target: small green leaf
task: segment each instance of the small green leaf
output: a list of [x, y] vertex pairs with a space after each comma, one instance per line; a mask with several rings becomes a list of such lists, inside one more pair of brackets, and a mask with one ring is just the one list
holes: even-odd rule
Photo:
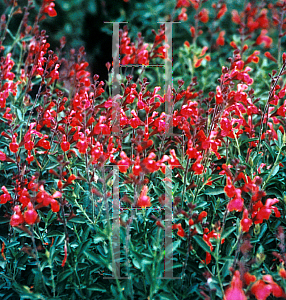
[[101, 285], [97, 284], [93, 284], [89, 286], [88, 285], [87, 290], [94, 291], [102, 292], [106, 292], [106, 289]]
[[52, 237], [63, 236], [64, 234], [64, 233], [57, 230], [54, 230], [50, 232], [47, 234], [47, 237]]
[[283, 135], [281, 131], [279, 130], [277, 130], [278, 139], [277, 144], [277, 145], [280, 149], [283, 145]]
[[283, 199], [283, 193], [279, 190], [276, 188], [271, 188], [266, 191], [267, 196], [273, 195], [277, 198]]
[[273, 170], [272, 174], [270, 175], [273, 177], [278, 173], [279, 169], [279, 165], [276, 165]]
[[274, 160], [275, 155], [271, 147], [264, 141], [262, 143], [267, 149], [271, 155]]
[[17, 116], [21, 123], [22, 121], [23, 123], [23, 115], [20, 109], [18, 107], [17, 109]]
[[204, 192], [205, 195], [214, 195], [212, 196], [222, 194], [224, 193], [224, 188], [222, 187], [217, 187], [213, 189], [211, 188], [209, 188], [206, 190]]
[[245, 143], [249, 142], [258, 141], [258, 138], [250, 138], [243, 140], [240, 144], [240, 146], [244, 144]]
[[223, 232], [222, 236], [222, 240], [223, 239], [227, 238], [230, 234], [236, 230], [236, 227], [231, 227], [229, 228]]

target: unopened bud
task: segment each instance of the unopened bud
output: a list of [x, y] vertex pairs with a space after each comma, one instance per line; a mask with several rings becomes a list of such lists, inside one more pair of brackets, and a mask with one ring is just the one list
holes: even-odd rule
[[286, 144], [286, 134], [284, 130], [283, 139], [283, 144]]
[[249, 164], [252, 168], [253, 166], [253, 160], [250, 156], [249, 160]]

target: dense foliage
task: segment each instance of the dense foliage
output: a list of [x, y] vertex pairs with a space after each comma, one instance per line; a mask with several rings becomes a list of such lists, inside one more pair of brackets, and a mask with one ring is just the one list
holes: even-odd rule
[[[109, 76], [105, 83], [97, 74], [92, 77], [84, 48], [65, 50], [66, 40], [73, 37], [59, 37], [58, 47], [52, 50], [44, 26], [49, 19], [57, 18], [58, 3], [53, 0], [44, 0], [39, 4], [28, 1], [5, 0], [1, 5], [3, 11], [0, 22], [0, 178], [1, 182], [0, 207], [1, 244], [0, 269], [0, 299], [253, 299], [262, 300], [286, 297], [285, 242], [286, 183], [285, 82], [286, 54], [283, 50], [286, 32], [286, 1], [251, 1], [247, 2], [193, 0], [161, 1], [124, 1], [122, 15], [115, 20], [129, 22], [120, 26], [120, 73], [115, 79], [112, 62], [104, 62]], [[164, 88], [164, 62], [173, 59], [173, 89]], [[157, 21], [173, 22], [173, 41], [166, 41], [165, 25]], [[59, 1], [59, 9], [70, 9], [82, 1]], [[164, 232], [173, 229], [173, 244], [168, 248]], [[167, 277], [166, 260], [172, 255], [172, 278]], [[112, 97], [112, 88], [116, 78], [120, 83], [120, 93]], [[97, 2], [85, 1], [90, 13], [96, 12]], [[166, 218], [169, 201], [172, 201], [172, 225]], [[115, 249], [114, 238], [118, 229], [120, 233], [120, 247]], [[167, 56], [169, 47], [173, 48], [173, 58]], [[112, 34], [111, 25], [106, 23], [106, 32]], [[165, 110], [167, 104], [171, 109], [171, 117]], [[66, 19], [74, 20], [72, 13]], [[163, 67], [151, 67], [155, 63]]]

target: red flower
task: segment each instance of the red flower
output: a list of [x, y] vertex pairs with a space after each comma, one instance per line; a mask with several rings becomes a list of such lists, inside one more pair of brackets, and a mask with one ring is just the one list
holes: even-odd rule
[[25, 142], [25, 146], [24, 144], [25, 149], [31, 151], [34, 147], [34, 142], [31, 140], [27, 140], [29, 141]]
[[216, 19], [217, 20], [221, 18], [227, 11], [227, 7], [225, 3], [223, 3], [220, 9], [217, 14]]
[[224, 191], [229, 198], [230, 198], [234, 197], [236, 192], [235, 188], [232, 183], [230, 178], [228, 176], [227, 178], [227, 184], [224, 188]]
[[52, 197], [45, 191], [43, 186], [40, 186], [40, 193], [39, 191], [36, 197], [36, 199], [38, 203], [42, 203], [44, 207], [45, 206], [48, 206], [50, 203], [52, 199]]
[[67, 143], [66, 137], [67, 136], [63, 135], [63, 140], [61, 144], [61, 149], [65, 152], [69, 151], [70, 147], [70, 143], [68, 141]]
[[150, 207], [151, 205], [150, 197], [147, 196], [148, 188], [148, 186], [144, 185], [141, 192], [139, 197], [138, 200], [137, 205], [142, 208]]
[[54, 199], [51, 199], [51, 203], [49, 204], [51, 204], [51, 208], [53, 212], [59, 212], [60, 208], [58, 201]]
[[150, 171], [148, 172], [153, 172], [158, 171], [160, 167], [160, 163], [158, 163], [154, 160], [156, 156], [152, 151], [148, 156], [148, 157], [143, 160], [143, 163], [145, 167]]
[[216, 92], [217, 92], [215, 97], [216, 99], [216, 104], [222, 104], [223, 102], [223, 98], [220, 86], [217, 86], [216, 88]]
[[[276, 297], [280, 297], [283, 296], [283, 292], [282, 288], [277, 285], [273, 280], [271, 275], [265, 275], [264, 277], [263, 275], [263, 280], [259, 280], [256, 282], [254, 284], [251, 289], [251, 293], [255, 296], [257, 300], [266, 300], [271, 293]], [[266, 281], [267, 283], [263, 282]]]
[[13, 141], [9, 144], [9, 148], [11, 152], [16, 153], [18, 151], [19, 147], [19, 145], [16, 141], [17, 134], [14, 134], [12, 140]]
[[270, 52], [269, 53], [268, 51], [264, 53], [264, 56], [277, 63], [277, 59], [272, 56]]
[[178, 20], [186, 21], [188, 19], [188, 15], [186, 13], [187, 9], [186, 11], [186, 8], [182, 8], [181, 11], [181, 12], [178, 16]]
[[265, 205], [263, 205], [261, 201], [259, 201], [253, 205], [253, 209], [252, 218], [253, 219], [255, 224], [259, 224], [263, 222], [263, 220], [268, 220], [271, 214], [272, 210], [274, 210], [275, 214], [276, 217], [280, 217], [281, 215], [277, 207], [273, 206], [273, 204], [275, 204], [279, 202], [279, 200], [275, 198], [273, 199], [267, 199]]
[[64, 254], [64, 258], [62, 262], [61, 266], [64, 267], [67, 259], [67, 243], [65, 242], [64, 250], [65, 256]]
[[246, 208], [243, 213], [243, 217], [240, 223], [242, 228], [243, 233], [244, 232], [248, 232], [252, 224], [253, 223], [251, 219], [248, 218], [248, 211]]
[[29, 164], [34, 160], [34, 156], [30, 154], [32, 153], [30, 152], [32, 151], [28, 150], [28, 155], [26, 159]]
[[45, 0], [43, 3], [42, 9], [42, 13], [46, 13], [47, 14], [51, 17], [53, 17], [57, 16], [57, 13], [55, 9], [54, 10], [55, 5], [54, 0]]
[[219, 34], [218, 39], [217, 37], [216, 44], [219, 46], [224, 46], [225, 41], [224, 37], [225, 33], [225, 31], [221, 31]]
[[36, 143], [35, 147], [36, 147], [38, 146], [43, 148], [47, 150], [51, 148], [50, 146], [50, 142], [45, 139], [48, 137], [45, 137], [41, 139]]
[[30, 201], [30, 196], [28, 190], [25, 188], [23, 188], [19, 193], [19, 202], [23, 203], [22, 204], [22, 208], [25, 208], [28, 204]]
[[30, 202], [29, 201], [27, 208], [27, 209], [24, 214], [24, 219], [27, 224], [31, 225], [35, 223], [38, 217], [38, 215], [36, 211], [35, 211], [32, 203]]
[[207, 218], [207, 212], [203, 211], [199, 214], [199, 215], [197, 219], [198, 222], [201, 222], [203, 218], [204, 219], [206, 216]]
[[264, 43], [264, 47], [266, 48], [270, 48], [272, 43], [272, 38], [270, 38], [270, 37], [266, 35], [268, 31], [265, 29], [264, 28], [261, 32], [261, 33], [258, 37], [256, 41], [256, 44], [259, 45], [263, 43]]
[[202, 260], [203, 263], [208, 264], [211, 262], [211, 254], [208, 252], [206, 252], [206, 260]]
[[279, 298], [277, 297], [281, 297], [285, 298], [285, 294], [282, 289], [278, 284], [274, 282], [272, 276], [270, 275], [264, 275], [263, 278], [263, 280], [269, 284], [271, 286], [272, 290], [271, 292], [273, 296]]
[[242, 288], [242, 282], [240, 278], [240, 274], [238, 270], [236, 270], [234, 274], [231, 282], [231, 286], [226, 289], [225, 294], [224, 300], [247, 300], [246, 296]]
[[189, 1], [187, 0], [177, 0], [177, 3], [175, 8], [178, 9], [176, 8], [185, 7], [189, 7], [191, 5]]
[[132, 169], [133, 173], [135, 176], [139, 176], [142, 171], [142, 169], [140, 165], [140, 157], [138, 156], [137, 155], [135, 163]]
[[279, 276], [280, 274], [281, 278], [286, 279], [286, 272], [284, 268], [281, 268], [279, 271]]
[[129, 159], [124, 151], [121, 151], [120, 156], [122, 158], [117, 164], [120, 172], [125, 173], [126, 173], [128, 169], [131, 164], [131, 163], [130, 159]]
[[185, 236], [185, 232], [183, 228], [182, 227], [181, 223], [177, 224], [173, 224], [172, 229], [178, 229], [177, 235], [181, 237], [184, 237]]
[[0, 152], [0, 161], [5, 161], [7, 157], [6, 158], [6, 154], [1, 151]]
[[250, 282], [255, 282], [256, 280], [256, 276], [254, 275], [252, 275], [248, 272], [247, 271], [244, 275], [244, 278], [246, 285], [250, 285], [252, 283]]
[[170, 168], [173, 169], [177, 167], [177, 168], [182, 167], [177, 157], [174, 149], [172, 149], [171, 151], [170, 149], [170, 153], [172, 157], [169, 161], [168, 159], [168, 161], [170, 165]]
[[11, 200], [11, 197], [6, 187], [5, 186], [1, 186], [3, 187], [1, 188], [4, 193], [4, 195], [3, 193], [0, 197], [0, 204], [4, 204]]
[[236, 210], [237, 211], [242, 211], [244, 205], [244, 201], [241, 197], [241, 191], [240, 189], [236, 189], [236, 196], [228, 203], [227, 208], [230, 211]]
[[198, 15], [199, 20], [204, 23], [207, 23], [209, 19], [208, 10], [204, 8], [203, 8]]
[[88, 144], [84, 137], [85, 136], [81, 136], [79, 141], [77, 142], [76, 147], [78, 148], [79, 152], [79, 153], [84, 154], [86, 153], [88, 146]]
[[24, 218], [21, 212], [20, 206], [18, 205], [17, 204], [14, 208], [15, 214], [12, 215], [10, 221], [11, 226], [17, 226], [23, 223], [24, 222]]
[[254, 51], [252, 55], [249, 56], [245, 62], [245, 64], [247, 64], [251, 62], [257, 63], [259, 62], [259, 58], [258, 56], [260, 53], [260, 51], [256, 51], [258, 50]]

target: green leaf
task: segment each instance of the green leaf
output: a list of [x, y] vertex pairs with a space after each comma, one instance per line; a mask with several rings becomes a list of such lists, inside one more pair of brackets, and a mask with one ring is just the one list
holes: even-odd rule
[[71, 275], [73, 274], [73, 270], [71, 269], [67, 269], [69, 270], [66, 270], [63, 272], [59, 274], [58, 279], [59, 282], [63, 281]]
[[204, 192], [205, 195], [211, 195], [216, 196], [214, 195], [224, 194], [224, 187], [217, 187], [213, 189], [211, 188], [209, 188], [206, 190]]
[[15, 241], [13, 242], [12, 242], [6, 245], [5, 247], [6, 249], [14, 247], [19, 245], [21, 243], [19, 241]]
[[112, 268], [108, 258], [105, 259], [101, 256], [97, 254], [96, 256], [95, 254], [90, 252], [91, 251], [84, 251], [83, 253], [85, 254], [88, 259], [96, 264], [100, 265], [104, 265], [106, 267], [111, 271], [112, 271]]
[[271, 147], [264, 141], [262, 143], [267, 149], [271, 155], [274, 161], [274, 159], [275, 155]]
[[231, 227], [229, 228], [223, 232], [222, 236], [222, 240], [223, 239], [227, 238], [230, 234], [236, 230], [236, 227]]
[[54, 230], [50, 232], [47, 234], [47, 237], [52, 237], [63, 236], [64, 234], [64, 233], [57, 230]]
[[279, 190], [276, 188], [271, 188], [267, 190], [266, 191], [267, 196], [273, 195], [277, 198], [283, 199], [283, 193]]
[[277, 144], [277, 145], [280, 149], [283, 145], [283, 135], [281, 131], [279, 130], [277, 130], [278, 139]]
[[203, 238], [197, 235], [193, 237], [194, 239], [197, 243], [205, 252], [209, 252], [209, 253], [211, 252], [210, 248], [203, 239]]
[[0, 219], [0, 224], [4, 224], [9, 222], [9, 219], [6, 218], [1, 216]]
[[17, 116], [20, 122], [23, 122], [23, 115], [20, 109], [18, 107], [17, 110]]
[[248, 138], [244, 140], [242, 140], [242, 143], [241, 141], [240, 146], [248, 142], [258, 141], [258, 138]]
[[105, 292], [106, 292], [106, 289], [101, 285], [97, 284], [93, 284], [89, 286], [85, 289], [92, 291]]
[[[267, 229], [267, 224], [262, 224], [261, 227], [260, 233], [258, 237], [259, 242], [260, 240], [264, 235]], [[260, 246], [262, 246], [261, 244]]]

